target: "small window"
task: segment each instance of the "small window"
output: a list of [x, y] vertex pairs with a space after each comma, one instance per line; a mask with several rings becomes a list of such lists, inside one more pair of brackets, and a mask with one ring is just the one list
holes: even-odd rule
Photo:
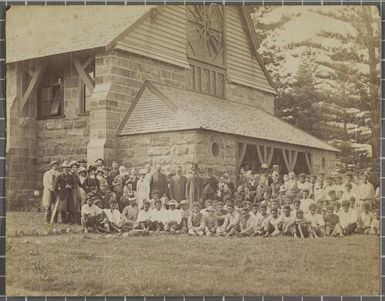
[[[79, 114], [83, 115], [88, 114], [89, 114], [89, 105], [88, 107], [89, 102], [89, 98], [91, 95], [90, 91], [87, 88], [85, 84], [81, 78], [80, 79], [80, 93]], [[95, 80], [95, 62], [94, 60], [86, 67], [85, 71], [87, 72], [91, 79]]]
[[216, 157], [219, 155], [219, 146], [215, 141], [212, 145], [212, 154], [215, 158]]
[[38, 88], [38, 94], [37, 92], [38, 102], [37, 104], [38, 110], [37, 114], [39, 119], [43, 119], [61, 116], [65, 115], [63, 109], [64, 99], [64, 70], [63, 66], [50, 65], [45, 72]]
[[326, 161], [324, 157], [323, 156], [321, 164], [323, 170], [324, 169], [326, 168]]

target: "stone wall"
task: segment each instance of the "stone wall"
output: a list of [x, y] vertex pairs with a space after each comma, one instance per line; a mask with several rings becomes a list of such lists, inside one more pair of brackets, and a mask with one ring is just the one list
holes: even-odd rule
[[226, 87], [226, 97], [230, 100], [254, 106], [264, 111], [274, 115], [274, 95], [252, 88], [240, 85], [240, 84], [231, 83], [227, 82]]
[[68, 62], [64, 70], [64, 117], [54, 118], [42, 120], [37, 120], [37, 145], [36, 143], [37, 153], [36, 159], [37, 167], [36, 180], [38, 189], [42, 189], [42, 183], [41, 181], [43, 173], [48, 169], [50, 161], [57, 160], [61, 162], [65, 160], [82, 159], [86, 159], [87, 153], [87, 146], [89, 138], [88, 116], [80, 113], [79, 99], [80, 93], [79, 77], [73, 66], [72, 60], [68, 58]]
[[96, 54], [96, 85], [95, 90], [100, 92], [92, 95], [90, 104], [91, 108], [90, 117], [90, 141], [88, 147], [88, 160], [92, 161], [101, 156], [105, 157], [108, 164], [120, 154], [116, 151], [119, 147], [120, 139], [116, 139], [116, 131], [121, 121], [135, 97], [141, 86], [146, 79], [177, 87], [186, 88], [185, 68], [176, 66], [120, 50], [113, 49], [107, 52], [101, 52]]
[[[225, 172], [229, 173], [230, 176], [235, 183], [236, 175], [236, 138], [231, 135], [218, 133], [207, 131], [198, 131], [197, 136], [197, 152], [196, 154], [197, 158], [196, 162], [201, 170], [203, 170], [208, 167], [212, 168], [215, 175], [220, 176]], [[218, 152], [213, 151], [213, 146], [214, 142], [218, 147]]]
[[153, 165], [158, 163], [161, 164], [164, 171], [168, 170], [173, 171], [177, 166], [181, 165], [184, 171], [185, 172], [189, 171], [196, 158], [195, 154], [196, 146], [196, 131], [183, 131], [179, 132], [158, 133], [146, 134], [119, 137], [120, 146], [118, 159], [120, 164], [124, 164], [125, 166], [130, 168], [134, 167], [138, 169], [143, 168], [147, 162]]
[[7, 209], [11, 209], [17, 207], [24, 206], [27, 201], [33, 200], [33, 190], [35, 186], [36, 146], [36, 122], [31, 116], [31, 110], [24, 116], [27, 118], [21, 118], [20, 107], [21, 109], [21, 74], [22, 68], [21, 64], [12, 64], [7, 65], [6, 98], [7, 120], [7, 134], [6, 157], [6, 171], [7, 175], [6, 186]]
[[[317, 150], [312, 150], [312, 157], [313, 173], [316, 174], [320, 171], [324, 171], [328, 174], [332, 173], [331, 172], [336, 170], [335, 164], [337, 157], [337, 153], [327, 151]], [[323, 167], [322, 165], [323, 157], [324, 159], [325, 164]]]

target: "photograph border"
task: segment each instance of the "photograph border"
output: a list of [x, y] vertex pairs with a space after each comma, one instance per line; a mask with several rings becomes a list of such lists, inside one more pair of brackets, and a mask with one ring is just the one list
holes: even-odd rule
[[[185, 0], [146, 0], [140, 1], [118, 0], [23, 0], [5, 1], [0, 0], [0, 301], [382, 301], [385, 296], [385, 209], [384, 203], [385, 199], [385, 85], [385, 6], [385, 0], [369, 1], [343, 0], [339, 1], [321, 0], [271, 0], [267, 1], [261, 0], [224, 0], [220, 1], [212, 0], [193, 1]], [[47, 297], [43, 296], [37, 297], [18, 297], [6, 296], [6, 286], [5, 282], [6, 276], [6, 235], [5, 184], [6, 176], [5, 172], [6, 119], [5, 106], [6, 85], [5, 64], [6, 60], [5, 35], [5, 19], [6, 11], [10, 5], [124, 5], [177, 4], [181, 5], [190, 4], [207, 4], [214, 3], [226, 5], [337, 5], [374, 5], [378, 7], [381, 18], [381, 81], [380, 85], [381, 93], [380, 105], [381, 123], [380, 138], [381, 142], [380, 171], [380, 209], [381, 217], [380, 250], [380, 295], [354, 296], [231, 296], [162, 296], [156, 297], [136, 296], [80, 297], [63, 296], [59, 297]]]

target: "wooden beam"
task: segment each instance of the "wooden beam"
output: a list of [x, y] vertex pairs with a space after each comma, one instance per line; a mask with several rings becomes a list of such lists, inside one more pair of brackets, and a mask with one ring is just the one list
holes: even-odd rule
[[46, 65], [47, 64], [40, 64], [36, 69], [33, 74], [31, 81], [30, 81], [26, 90], [23, 94], [21, 100], [21, 113], [24, 114], [25, 110], [25, 106], [27, 103], [29, 98], [35, 90], [44, 72]]
[[95, 57], [92, 56], [88, 57], [88, 59], [82, 64], [82, 68], [85, 70], [90, 64], [93, 60], [94, 58]]
[[92, 93], [95, 86], [95, 84], [94, 82], [89, 75], [89, 74], [86, 73], [83, 67], [78, 58], [74, 58], [74, 65], [79, 75], [85, 84], [90, 93]]

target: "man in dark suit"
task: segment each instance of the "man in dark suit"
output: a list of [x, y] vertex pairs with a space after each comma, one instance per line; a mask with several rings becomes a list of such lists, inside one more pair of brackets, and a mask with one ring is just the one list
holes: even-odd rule
[[212, 168], [207, 168], [207, 177], [204, 182], [203, 186], [204, 186], [203, 196], [203, 200], [209, 199], [213, 200], [215, 197], [216, 193], [218, 189], [218, 180], [213, 176], [213, 172]]
[[175, 200], [179, 203], [181, 202], [180, 201], [185, 199], [186, 193], [186, 187], [187, 179], [186, 177], [182, 175], [182, 170], [181, 166], [178, 166], [176, 170], [176, 175], [174, 175], [171, 179], [170, 183], [169, 194], [170, 198]]
[[[62, 163], [63, 172], [56, 177], [54, 184], [54, 190], [56, 194], [59, 198], [59, 202], [57, 210], [61, 215], [62, 223], [66, 223], [70, 222], [72, 225], [75, 221], [75, 207], [73, 197], [73, 190], [76, 184], [73, 176], [70, 172], [70, 164], [66, 161]], [[67, 212], [69, 212], [69, 216], [67, 216]]]
[[192, 210], [194, 202], [199, 202], [202, 206], [203, 185], [203, 179], [199, 176], [198, 171], [196, 167], [192, 169], [192, 176], [187, 180], [186, 185], [186, 198], [188, 202], [190, 210], [191, 208]]
[[154, 190], [158, 190], [161, 198], [164, 194], [167, 194], [168, 187], [167, 182], [167, 177], [161, 172], [161, 168], [160, 164], [157, 164], [155, 168], [155, 170], [151, 177], [150, 186], [150, 195], [152, 195], [152, 193]]

